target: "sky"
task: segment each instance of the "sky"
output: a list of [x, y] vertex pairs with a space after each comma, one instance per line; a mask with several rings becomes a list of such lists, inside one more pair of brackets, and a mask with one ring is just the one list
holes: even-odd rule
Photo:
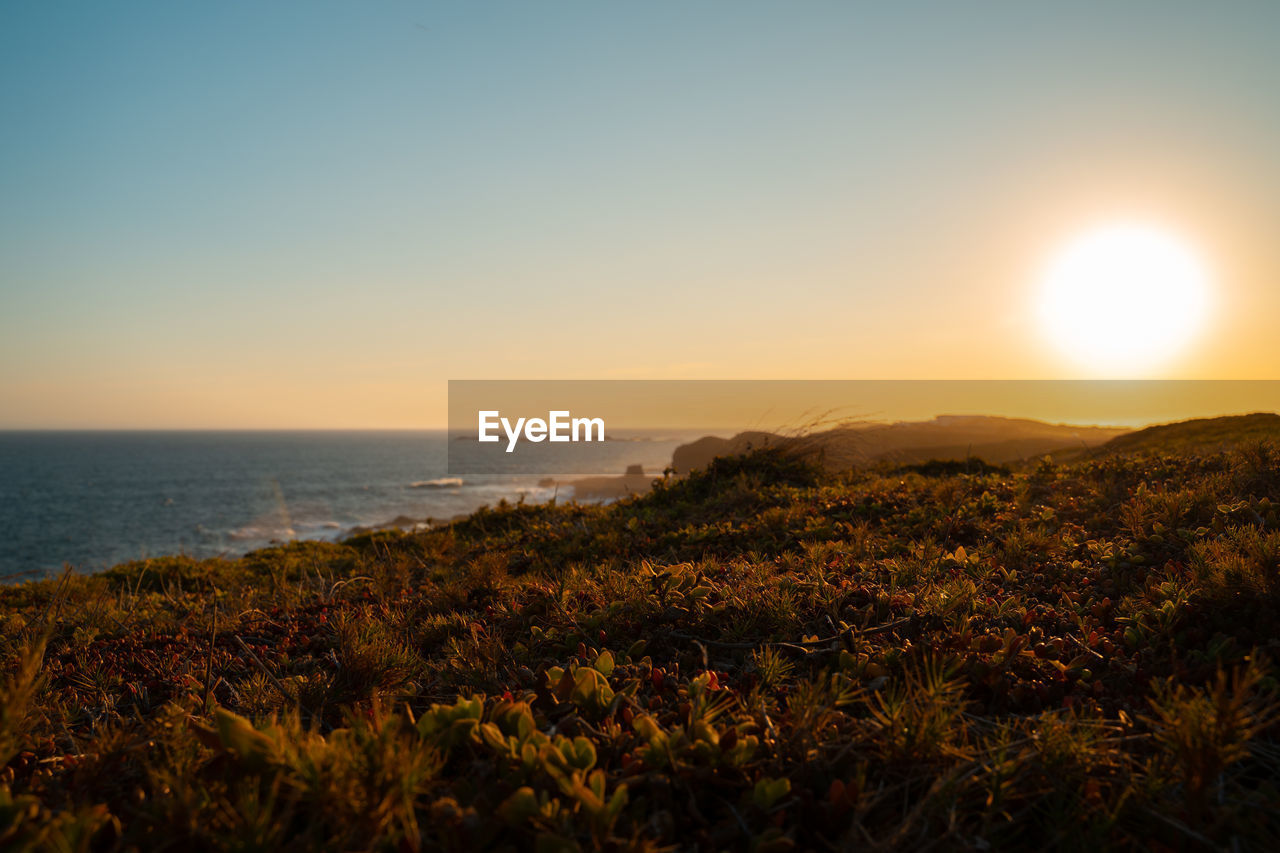
[[1271, 2], [986, 3], [722, 2], [278, 2], [47, 2], [0, 6], [0, 428], [406, 428], [444, 425], [448, 379], [1080, 379], [1097, 370], [1049, 346], [1034, 300], [1054, 251], [1101, 222], [1137, 220], [1168, 230], [1201, 258], [1213, 284], [1202, 327], [1172, 357], [1125, 378], [1280, 379], [1280, 247], [1273, 232], [1280, 215], [1279, 3]]

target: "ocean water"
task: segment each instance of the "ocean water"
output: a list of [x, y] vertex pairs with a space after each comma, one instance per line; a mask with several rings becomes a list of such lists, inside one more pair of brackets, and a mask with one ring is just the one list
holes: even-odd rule
[[[80, 572], [97, 571], [128, 560], [182, 553], [198, 557], [239, 555], [277, 540], [345, 538], [355, 526], [381, 524], [401, 516], [445, 520], [506, 498], [545, 501], [558, 492], [533, 473], [450, 477], [447, 463], [448, 441], [445, 431], [308, 432], [0, 432], [0, 583], [57, 573], [68, 563]], [[608, 442], [601, 468], [621, 474], [630, 463], [656, 475], [670, 462], [672, 449], [694, 435], [655, 435]], [[561, 486], [558, 497], [572, 497], [572, 489]]]

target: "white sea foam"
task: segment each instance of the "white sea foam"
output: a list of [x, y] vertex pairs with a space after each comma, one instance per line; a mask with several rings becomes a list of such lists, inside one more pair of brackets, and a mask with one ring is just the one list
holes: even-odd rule
[[463, 479], [458, 477], [444, 477], [422, 481], [417, 481], [410, 483], [410, 488], [454, 488], [461, 487], [464, 483]]
[[231, 531], [228, 535], [231, 540], [246, 540], [263, 541], [289, 539], [295, 538], [297, 534], [293, 528], [288, 526], [271, 526], [245, 525]]

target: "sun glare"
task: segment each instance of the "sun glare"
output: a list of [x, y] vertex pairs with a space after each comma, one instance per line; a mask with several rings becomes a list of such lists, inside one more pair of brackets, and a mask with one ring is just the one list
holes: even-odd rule
[[1051, 260], [1040, 282], [1040, 320], [1047, 338], [1069, 359], [1096, 375], [1138, 377], [1169, 361], [1189, 344], [1203, 325], [1209, 302], [1209, 274], [1194, 250], [1184, 241], [1164, 230], [1139, 223], [1113, 224], [1087, 232], [1064, 246]]

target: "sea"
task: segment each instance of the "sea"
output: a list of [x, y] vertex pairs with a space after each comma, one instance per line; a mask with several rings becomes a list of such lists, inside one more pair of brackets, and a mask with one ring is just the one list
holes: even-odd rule
[[[479, 474], [461, 477], [448, 475], [449, 436], [440, 431], [0, 431], [0, 584], [55, 575], [68, 566], [85, 574], [133, 560], [176, 554], [235, 557], [270, 544], [297, 539], [342, 540], [359, 527], [380, 526], [396, 519], [438, 523], [503, 500], [536, 502], [573, 499], [572, 486], [548, 483], [545, 472]], [[620, 474], [636, 464], [657, 477], [670, 462], [673, 449], [702, 433], [640, 433], [615, 437], [596, 450], [600, 471]]]

